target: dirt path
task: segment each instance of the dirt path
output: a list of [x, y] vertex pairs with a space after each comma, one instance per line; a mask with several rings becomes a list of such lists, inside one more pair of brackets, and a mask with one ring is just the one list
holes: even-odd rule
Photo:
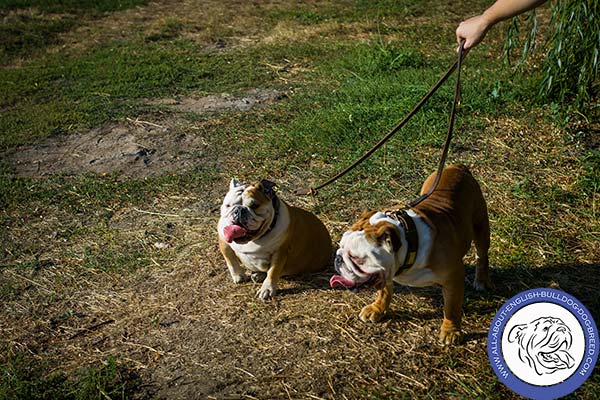
[[[17, 176], [38, 178], [57, 174], [68, 175], [95, 173], [103, 175], [116, 173], [125, 178], [140, 178], [190, 170], [200, 165], [207, 165], [217, 161], [215, 156], [205, 135], [210, 128], [210, 118], [216, 116], [220, 113], [245, 112], [257, 107], [264, 107], [275, 101], [282, 100], [285, 95], [275, 90], [263, 90], [253, 89], [244, 96], [236, 97], [227, 94], [171, 99], [148, 100], [148, 104], [163, 106], [169, 112], [165, 115], [156, 114], [148, 116], [149, 121], [139, 117], [129, 118], [120, 123], [109, 123], [103, 126], [81, 134], [52, 137], [31, 145], [21, 146], [6, 157]], [[191, 123], [186, 119], [181, 117], [181, 113], [192, 113], [205, 118], [206, 122]]]

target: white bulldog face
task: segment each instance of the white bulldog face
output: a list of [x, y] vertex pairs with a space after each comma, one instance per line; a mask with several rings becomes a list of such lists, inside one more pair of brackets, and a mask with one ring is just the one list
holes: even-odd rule
[[569, 353], [572, 343], [572, 336], [569, 328], [560, 318], [545, 317], [541, 317], [527, 324], [523, 324], [514, 326], [509, 333], [509, 342], [514, 343], [516, 342], [519, 346], [519, 357], [533, 367], [538, 375], [547, 374], [563, 369], [567, 369], [573, 367], [575, 362], [573, 357]]
[[218, 224], [218, 232], [222, 239], [229, 243], [244, 244], [261, 237], [268, 229], [275, 216], [275, 210], [273, 205], [273, 201], [275, 194], [273, 189], [275, 184], [265, 180], [253, 185], [244, 185], [233, 179], [231, 179], [229, 190], [224, 199], [221, 208], [221, 215]]
[[366, 213], [362, 215], [357, 223], [344, 233], [340, 242], [340, 246], [336, 253], [335, 268], [338, 273], [330, 279], [330, 284], [333, 288], [337, 283], [347, 288], [359, 289], [370, 287], [382, 288], [393, 273], [397, 260], [397, 253], [401, 245], [401, 235], [396, 226], [385, 219], [378, 220], [372, 217], [374, 213]]

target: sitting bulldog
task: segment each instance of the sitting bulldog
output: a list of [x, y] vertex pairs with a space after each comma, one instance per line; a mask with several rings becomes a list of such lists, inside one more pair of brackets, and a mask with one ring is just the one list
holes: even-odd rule
[[231, 276], [236, 284], [247, 280], [246, 270], [250, 270], [253, 281], [262, 281], [262, 285], [257, 294], [261, 300], [269, 300], [276, 292], [279, 279], [285, 275], [294, 275], [320, 271], [324, 269], [330, 261], [332, 250], [331, 238], [324, 224], [314, 215], [302, 209], [289, 205], [278, 197], [274, 190], [275, 183], [264, 180], [256, 184], [244, 185], [233, 179], [221, 207], [221, 216], [218, 223], [219, 247], [224, 257]]

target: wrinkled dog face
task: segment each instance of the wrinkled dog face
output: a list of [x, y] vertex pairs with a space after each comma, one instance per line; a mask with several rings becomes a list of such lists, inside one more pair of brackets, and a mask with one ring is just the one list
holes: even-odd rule
[[514, 326], [509, 333], [509, 342], [519, 344], [519, 355], [522, 360], [526, 360], [531, 367], [533, 367], [538, 375], [552, 373], [557, 370], [572, 368], [575, 364], [573, 357], [569, 353], [572, 343], [572, 338], [570, 329], [561, 319], [549, 317], [541, 317], [528, 324], [523, 324]]
[[220, 236], [228, 243], [244, 244], [262, 236], [268, 229], [275, 215], [273, 204], [274, 191], [273, 190], [274, 185], [272, 182], [262, 181], [257, 184], [245, 186], [234, 179], [231, 179], [229, 190], [225, 197], [221, 207], [221, 216], [218, 225], [218, 231]]
[[374, 222], [370, 217], [375, 213], [363, 213], [358, 222], [343, 234], [335, 260], [335, 268], [339, 275], [334, 275], [329, 282], [332, 287], [339, 284], [348, 288], [358, 289], [370, 287], [382, 288], [395, 271], [396, 256], [401, 244], [400, 234], [397, 227], [392, 223], [385, 221]]

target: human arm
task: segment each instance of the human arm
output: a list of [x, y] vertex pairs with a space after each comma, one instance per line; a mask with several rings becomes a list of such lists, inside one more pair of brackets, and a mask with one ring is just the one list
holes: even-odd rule
[[465, 41], [464, 49], [467, 50], [475, 46], [481, 42], [490, 28], [499, 22], [510, 18], [532, 9], [547, 1], [548, 0], [498, 0], [482, 14], [470, 18], [460, 23], [456, 31], [457, 42]]

